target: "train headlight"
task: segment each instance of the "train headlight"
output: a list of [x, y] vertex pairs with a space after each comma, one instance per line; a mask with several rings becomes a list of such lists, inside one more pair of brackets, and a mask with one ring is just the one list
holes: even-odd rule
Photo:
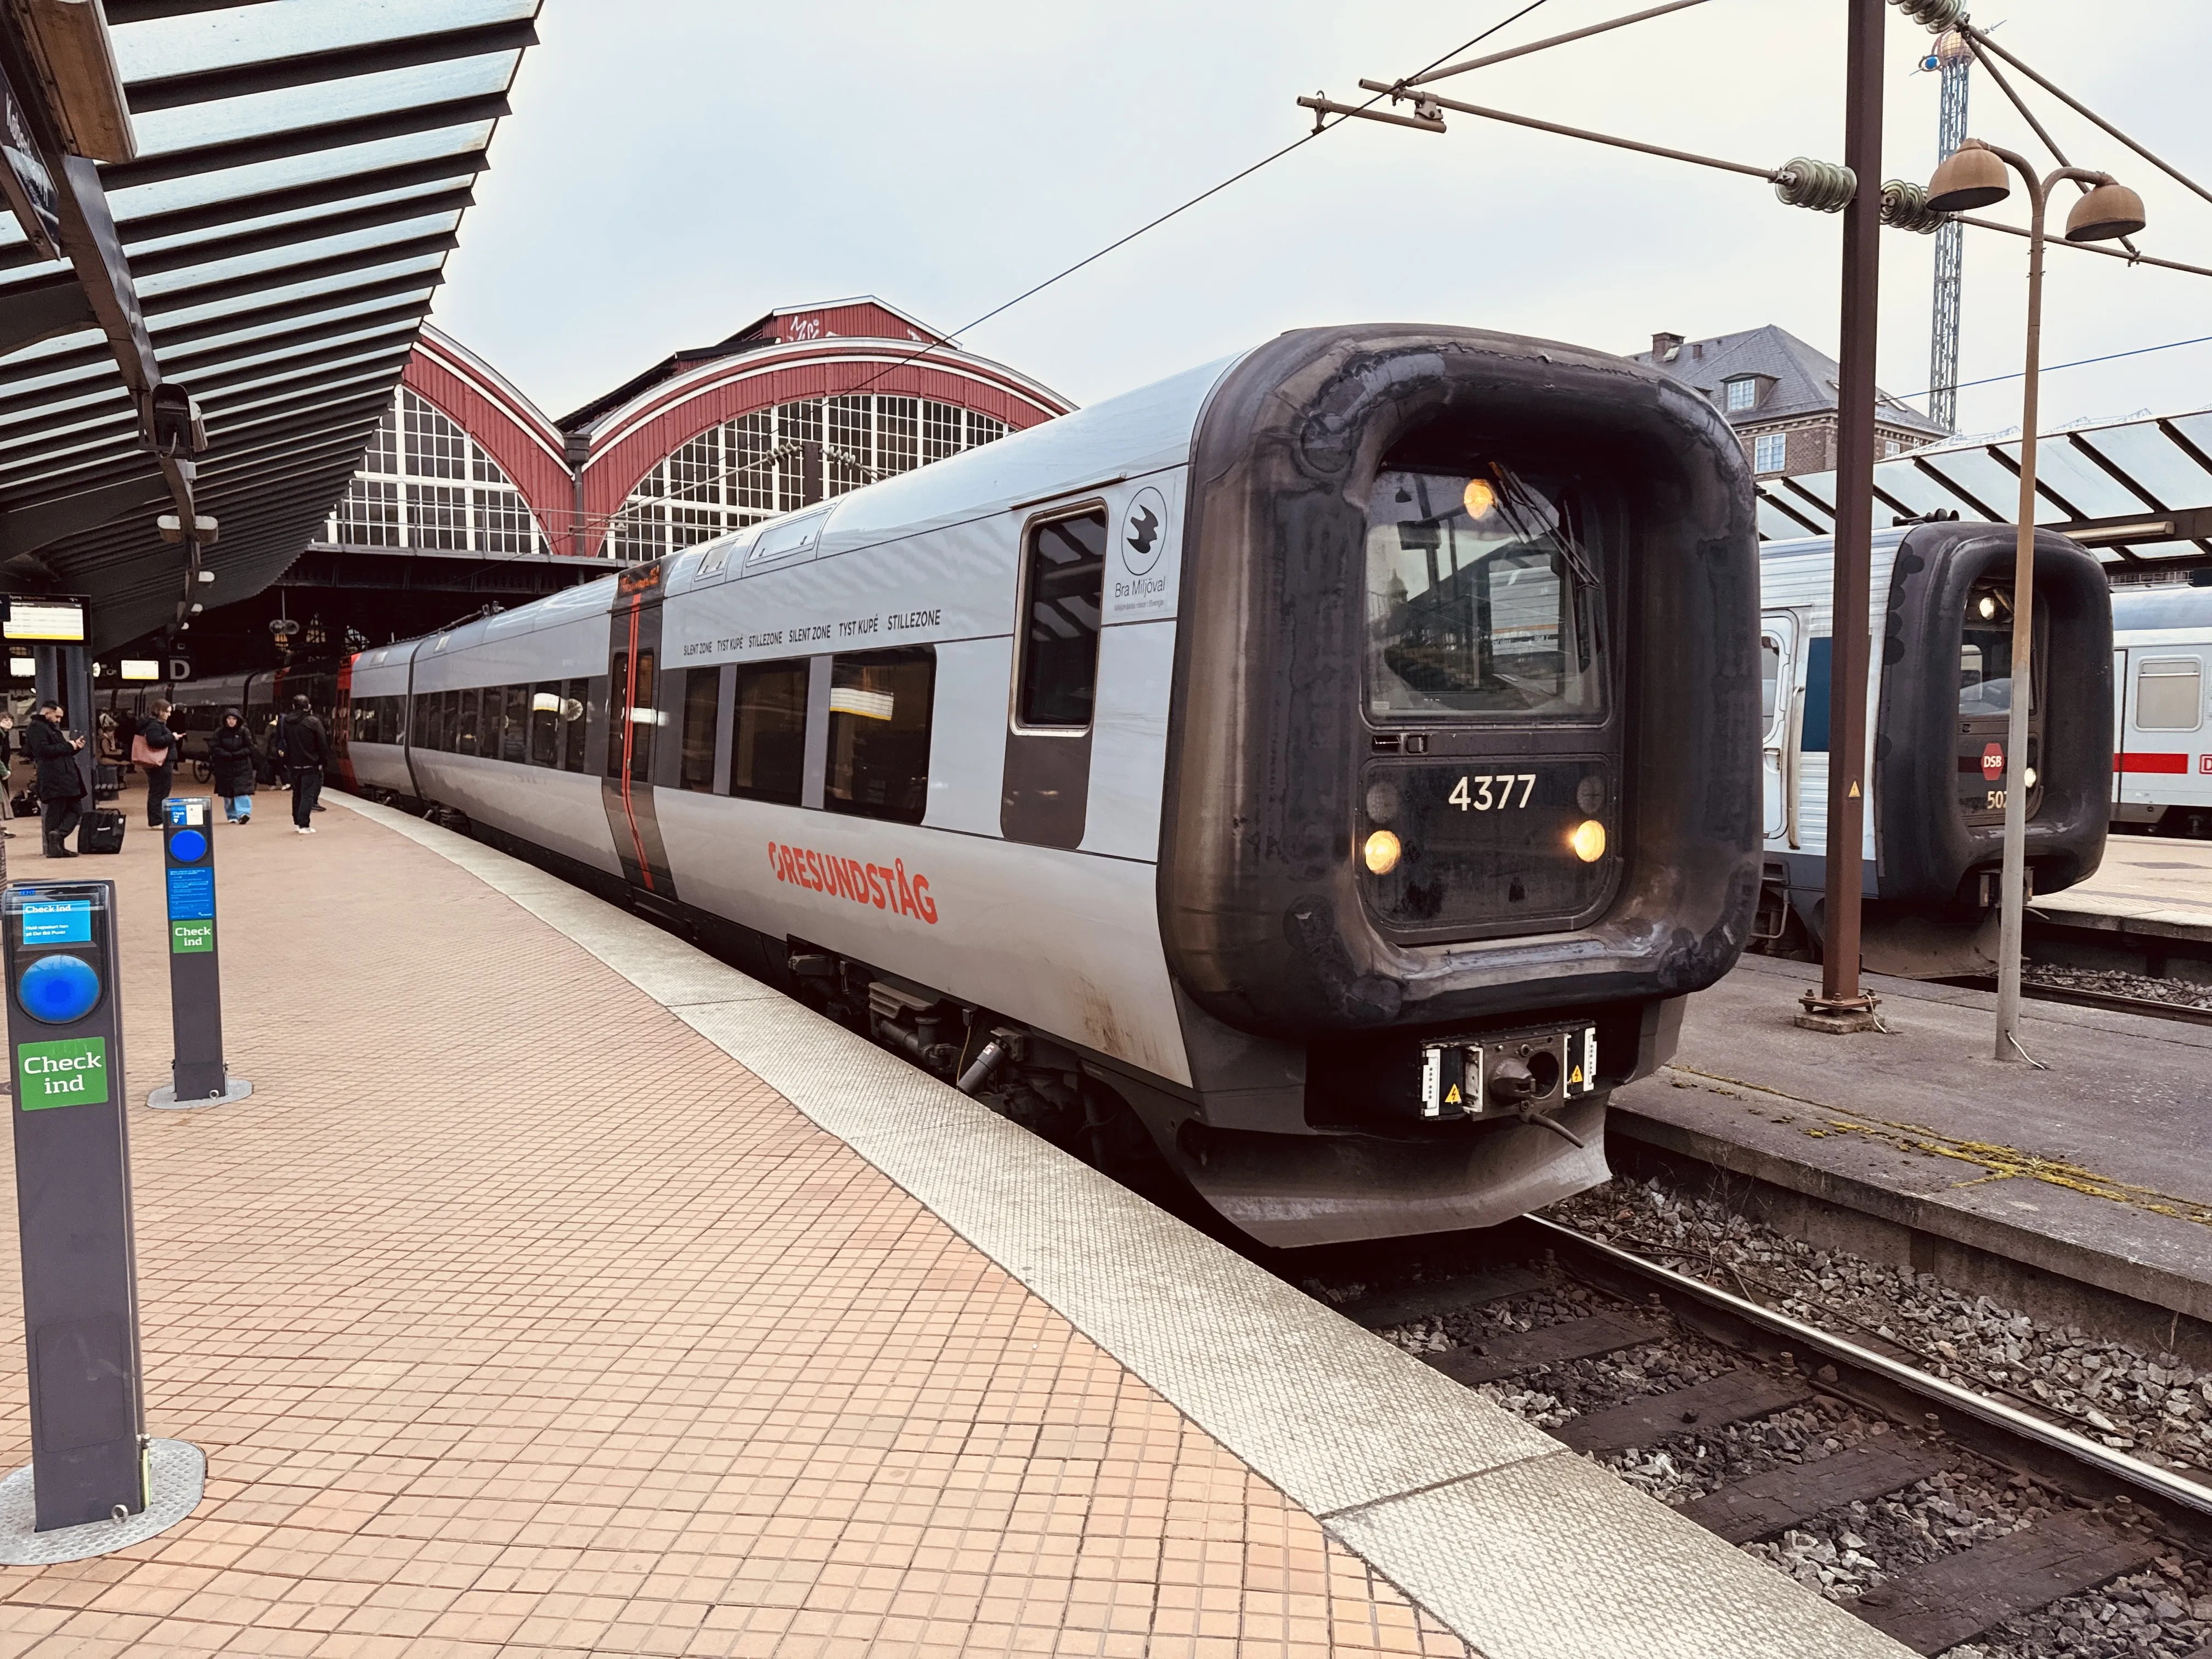
[[1994, 620], [1997, 614], [1997, 605], [1993, 596], [1985, 593], [1980, 599], [1977, 607], [1978, 613], [1983, 620]]
[[1586, 863], [1595, 863], [1604, 855], [1607, 845], [1607, 834], [1603, 824], [1596, 819], [1585, 819], [1568, 836], [1568, 844], [1577, 858]]
[[2032, 790], [2036, 787], [2038, 781], [2038, 773], [2035, 768], [2030, 766], [2025, 769], [2024, 775], [2025, 787]]
[[1364, 861], [1370, 872], [1378, 875], [1387, 874], [1399, 865], [1402, 850], [1399, 837], [1389, 830], [1376, 830], [1368, 836], [1363, 848]]

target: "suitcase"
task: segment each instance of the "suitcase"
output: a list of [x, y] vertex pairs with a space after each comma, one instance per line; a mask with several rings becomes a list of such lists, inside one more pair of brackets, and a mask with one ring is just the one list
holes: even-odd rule
[[115, 765], [104, 763], [98, 766], [95, 772], [94, 800], [113, 800], [119, 798], [122, 784], [119, 768]]
[[36, 817], [40, 813], [40, 805], [31, 788], [27, 787], [16, 793], [10, 798], [9, 809], [12, 816], [18, 817]]
[[123, 848], [127, 822], [126, 815], [119, 810], [96, 808], [85, 813], [83, 823], [79, 836], [79, 851], [88, 854], [118, 854]]

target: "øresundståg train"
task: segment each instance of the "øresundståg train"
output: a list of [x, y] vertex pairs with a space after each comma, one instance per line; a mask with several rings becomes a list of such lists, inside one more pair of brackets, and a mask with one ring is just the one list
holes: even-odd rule
[[1058, 1141], [1103, 1157], [1115, 1133], [1147, 1142], [1220, 1212], [1264, 1243], [1289, 1245], [1490, 1224], [1603, 1181], [1606, 1097], [1670, 1054], [1683, 998], [1727, 972], [1749, 938], [1759, 882], [1758, 572], [1747, 477], [1737, 440], [1705, 400], [1621, 358], [1470, 330], [1382, 325], [1313, 330], [700, 547], [447, 633], [357, 655], [338, 690], [342, 774], [358, 788], [462, 814], [475, 832], [694, 933], [739, 965], [966, 1085]]

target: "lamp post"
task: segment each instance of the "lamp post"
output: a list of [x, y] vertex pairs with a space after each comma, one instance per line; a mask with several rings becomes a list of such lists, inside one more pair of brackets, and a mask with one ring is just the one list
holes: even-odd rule
[[2006, 753], [1998, 1004], [1995, 1055], [1999, 1061], [2028, 1058], [2018, 1040], [2022, 965], [2021, 944], [2025, 895], [2025, 835], [2029, 769], [2027, 764], [2029, 705], [2033, 695], [2033, 575], [2040, 327], [2045, 215], [2051, 188], [2063, 179], [2090, 186], [2069, 212], [2064, 236], [2070, 242], [2093, 242], [2127, 238], [2145, 228], [2141, 198], [2103, 173], [2063, 166], [2040, 179], [2025, 157], [1970, 137], [1940, 165], [1929, 184], [1927, 206], [1941, 214], [1971, 211], [2008, 198], [2012, 192], [2007, 168], [2018, 172], [2027, 188], [2031, 214], [2027, 314], [2013, 614], [2013, 655]]

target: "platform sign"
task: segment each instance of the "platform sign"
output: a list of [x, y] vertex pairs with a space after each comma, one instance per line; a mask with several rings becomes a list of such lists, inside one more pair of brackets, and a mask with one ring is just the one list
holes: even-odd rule
[[225, 1099], [231, 1090], [223, 1057], [211, 804], [205, 797], [169, 798], [164, 804], [164, 860], [175, 1059], [171, 1097], [153, 1103], [181, 1106]]
[[118, 981], [114, 884], [90, 881], [11, 884], [0, 896], [8, 1019], [37, 1530], [45, 1531], [143, 1512], [147, 1494]]

